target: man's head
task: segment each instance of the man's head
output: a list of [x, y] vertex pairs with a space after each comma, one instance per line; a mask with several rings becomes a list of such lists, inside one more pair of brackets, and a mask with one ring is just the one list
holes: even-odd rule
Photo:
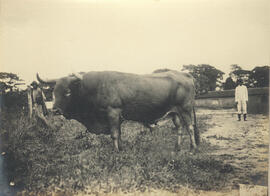
[[31, 86], [35, 89], [37, 89], [38, 85], [39, 84], [35, 81], [34, 80], [31, 84]]
[[242, 79], [238, 79], [237, 82], [238, 85], [243, 85], [243, 80]]

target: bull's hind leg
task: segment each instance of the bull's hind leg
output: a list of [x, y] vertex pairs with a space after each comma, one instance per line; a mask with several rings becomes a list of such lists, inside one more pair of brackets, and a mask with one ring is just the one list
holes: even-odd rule
[[119, 152], [119, 149], [122, 147], [120, 146], [121, 140], [121, 124], [120, 115], [121, 111], [120, 109], [110, 108], [108, 110], [108, 117], [110, 125], [111, 133], [111, 137], [113, 141], [115, 151]]
[[177, 141], [175, 147], [175, 148], [177, 151], [181, 150], [182, 139], [183, 135], [182, 128], [183, 130], [182, 124], [183, 126], [181, 116], [179, 114], [175, 113], [173, 113], [172, 118], [174, 124], [175, 126], [176, 131], [177, 129]]
[[190, 138], [191, 150], [192, 148], [197, 149], [197, 146], [195, 140], [195, 128], [193, 122], [194, 124], [194, 118], [193, 120], [194, 116], [192, 114], [193, 109], [192, 111], [193, 108], [192, 107], [188, 107], [184, 109], [182, 109], [182, 113], [181, 114], [183, 118], [184, 124], [189, 135]]

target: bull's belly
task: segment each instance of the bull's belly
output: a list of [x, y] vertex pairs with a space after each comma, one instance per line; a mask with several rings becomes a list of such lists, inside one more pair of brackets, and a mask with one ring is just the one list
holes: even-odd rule
[[75, 119], [81, 123], [87, 128], [88, 132], [90, 132], [96, 134], [110, 134], [110, 128], [108, 120], [106, 115], [103, 112], [102, 114], [97, 112], [97, 113], [92, 112], [85, 115], [81, 115], [76, 117]]
[[156, 120], [161, 118], [169, 111], [169, 107], [148, 107], [138, 106], [136, 107], [127, 107], [122, 111], [122, 115], [125, 120], [130, 120], [139, 122], [146, 123], [150, 124], [155, 123]]
[[[135, 107], [134, 103], [132, 106], [122, 107], [122, 111], [121, 115], [123, 118], [123, 120], [130, 120], [143, 123], [151, 124], [155, 123], [156, 120], [161, 118], [162, 117], [168, 112], [170, 107], [168, 106], [155, 106], [151, 105], [151, 106], [143, 104], [136, 105]], [[96, 134], [110, 134], [110, 126], [107, 113], [104, 111], [90, 111], [92, 112], [87, 112], [83, 114], [81, 112], [79, 115], [75, 115], [72, 117], [81, 123], [86, 127], [89, 132]]]
[[96, 121], [92, 122], [88, 121], [90, 122], [86, 123], [85, 122], [87, 130], [92, 133], [97, 134], [110, 134], [111, 132], [110, 133], [110, 128], [108, 123], [107, 121], [105, 122], [100, 122]]

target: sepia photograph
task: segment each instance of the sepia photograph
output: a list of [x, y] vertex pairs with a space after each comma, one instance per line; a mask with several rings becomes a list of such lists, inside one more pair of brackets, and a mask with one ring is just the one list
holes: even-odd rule
[[269, 83], [270, 61], [270, 1], [265, 0], [50, 0], [0, 0], [0, 196], [177, 196], [268, 196], [269, 142]]

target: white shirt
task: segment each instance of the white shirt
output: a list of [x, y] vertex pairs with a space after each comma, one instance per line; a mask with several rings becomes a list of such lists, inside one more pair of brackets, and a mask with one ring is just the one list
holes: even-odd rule
[[243, 85], [238, 85], [235, 90], [235, 102], [244, 101], [248, 101], [248, 94], [247, 87]]

